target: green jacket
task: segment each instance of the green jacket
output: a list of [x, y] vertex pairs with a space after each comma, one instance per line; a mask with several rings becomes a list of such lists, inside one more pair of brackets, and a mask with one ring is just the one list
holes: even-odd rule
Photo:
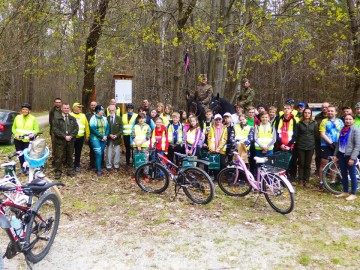
[[354, 125], [359, 128], [360, 128], [360, 116], [356, 115], [355, 116], [355, 120]]
[[52, 131], [56, 138], [59, 139], [65, 139], [66, 136], [72, 136], [72, 141], [75, 141], [79, 128], [77, 122], [75, 118], [69, 114], [68, 116], [69, 122], [67, 133], [66, 132], [66, 127], [64, 118], [62, 114], [55, 114], [54, 116], [53, 125], [53, 129]]
[[[111, 116], [108, 116], [107, 118], [109, 125], [110, 129], [109, 136], [107, 142], [108, 145], [112, 140], [116, 146], [121, 144], [121, 137], [123, 129], [122, 119], [120, 116], [116, 115], [115, 116], [115, 121], [113, 122], [111, 122]], [[114, 141], [110, 137], [111, 133], [113, 135], [117, 135], [117, 137]]]
[[298, 149], [305, 150], [311, 150], [315, 148], [315, 141], [316, 135], [318, 131], [318, 126], [316, 120], [312, 120], [309, 122], [300, 121], [297, 125], [297, 133], [296, 146]]
[[239, 96], [238, 100], [238, 104], [242, 105], [245, 108], [249, 108], [247, 107], [253, 106], [253, 100], [255, 96], [255, 91], [251, 88], [246, 88], [248, 89], [243, 89], [242, 93]]

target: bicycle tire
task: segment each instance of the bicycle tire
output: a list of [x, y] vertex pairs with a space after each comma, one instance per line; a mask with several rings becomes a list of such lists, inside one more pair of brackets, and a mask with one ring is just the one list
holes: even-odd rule
[[288, 214], [293, 210], [294, 206], [294, 193], [290, 192], [288, 184], [278, 175], [269, 173], [262, 178], [262, 182], [263, 192], [267, 201], [274, 210], [279, 213], [284, 214]]
[[187, 197], [195, 203], [200, 204], [207, 204], [211, 202], [214, 196], [215, 189], [212, 181], [210, 177], [203, 169], [196, 167], [188, 167], [182, 171], [182, 187]]
[[252, 186], [249, 183], [247, 179], [244, 171], [240, 170], [238, 170], [238, 175], [237, 179], [235, 179], [236, 175], [236, 168], [224, 168], [224, 169], [220, 171], [217, 177], [218, 184], [221, 190], [226, 194], [230, 196], [235, 196], [240, 197], [245, 196], [252, 190]]
[[2, 256], [3, 256], [1, 252], [0, 253], [0, 270], [4, 270], [4, 260]]
[[36, 263], [42, 260], [48, 253], [54, 241], [56, 235], [60, 220], [60, 203], [59, 199], [56, 194], [52, 193], [48, 193], [43, 195], [35, 204], [33, 209], [33, 213], [29, 222], [26, 229], [25, 244], [25, 250], [24, 254], [29, 261], [33, 263]]
[[[335, 162], [331, 161], [327, 163], [323, 169], [322, 180], [325, 189], [329, 191], [331, 193], [337, 195], [342, 193], [343, 191], [343, 187], [342, 178], [339, 166], [333, 163]], [[360, 172], [357, 166], [356, 169], [356, 176], [359, 183], [360, 181]], [[349, 178], [349, 190], [351, 190], [351, 181]], [[358, 187], [360, 188], [359, 184]]]
[[168, 188], [169, 184], [169, 175], [166, 169], [161, 165], [157, 163], [153, 162], [148, 162], [138, 167], [135, 173], [135, 177], [137, 185], [144, 191], [150, 193], [154, 193], [158, 194], [164, 192]]

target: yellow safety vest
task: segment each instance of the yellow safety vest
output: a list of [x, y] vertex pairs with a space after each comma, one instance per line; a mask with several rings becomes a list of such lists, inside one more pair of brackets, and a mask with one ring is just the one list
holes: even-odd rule
[[[243, 128], [242, 129], [240, 124], [235, 124], [234, 128], [235, 134], [235, 138], [236, 142], [238, 140], [242, 143], [243, 143], [247, 140], [252, 127], [248, 125], [247, 125]], [[246, 147], [248, 151], [250, 149], [250, 145], [249, 145]]]
[[188, 144], [192, 145], [194, 144], [197, 131], [199, 128], [199, 127], [192, 130], [189, 128], [186, 134], [186, 140]]
[[168, 126], [170, 122], [168, 116], [165, 114], [161, 114], [160, 117], [162, 118], [163, 124], [163, 125]]
[[77, 113], [70, 112], [70, 116], [71, 114], [76, 120], [79, 127], [79, 132], [78, 130], [77, 138], [81, 138], [82, 137], [86, 135], [84, 134], [88, 135], [85, 137], [89, 137], [90, 131], [89, 127], [89, 123], [88, 122], [85, 114], [81, 113], [75, 114]]
[[[166, 132], [165, 129], [162, 133], [161, 144], [161, 150], [164, 151], [166, 150]], [[154, 143], [155, 143], [156, 139], [155, 132], [156, 126], [152, 132], [152, 138], [151, 142]]]
[[[29, 113], [25, 118], [23, 114], [21, 114], [16, 116], [12, 127], [12, 131], [15, 136], [17, 135], [21, 136], [23, 135], [33, 133], [31, 134], [36, 134], [39, 132], [39, 128], [37, 118]], [[29, 142], [29, 140], [25, 139], [20, 139], [24, 142]]]
[[[182, 144], [183, 136], [183, 127], [181, 123], [178, 123], [179, 126], [177, 130], [177, 144]], [[168, 140], [169, 144], [173, 144], [174, 138], [173, 134], [174, 130], [173, 124], [170, 124], [168, 128]]]
[[138, 115], [139, 114], [133, 113], [133, 114], [129, 122], [128, 119], [128, 113], [127, 113], [122, 116], [123, 130], [123, 134], [124, 136], [128, 136], [131, 135], [131, 132], [133, 124], [136, 119]]
[[[219, 154], [224, 154], [226, 153], [226, 149], [227, 133], [227, 128], [224, 124], [218, 147], [220, 150]], [[217, 149], [216, 146], [215, 130], [215, 126], [213, 125], [211, 125], [210, 130], [208, 136], [208, 146], [210, 151], [214, 151]]]
[[210, 124], [209, 126], [205, 125], [207, 124], [206, 121], [204, 121], [203, 126], [203, 132], [206, 136], [209, 132], [210, 130], [210, 128], [213, 124], [213, 122], [211, 119]]
[[[255, 127], [257, 130], [258, 128], [258, 133], [257, 140], [263, 145], [268, 146], [268, 145], [273, 139], [273, 127], [269, 123], [266, 125], [267, 127], [266, 133], [264, 130], [264, 125], [260, 124], [260, 125]], [[256, 141], [255, 143], [255, 149], [258, 150], [262, 150], [262, 149]], [[268, 150], [272, 150], [274, 147], [274, 145], [273, 145], [269, 147]]]
[[[147, 138], [146, 137], [147, 132], [150, 128], [150, 126], [146, 124], [145, 123], [143, 128], [142, 129], [140, 125], [136, 124], [134, 127], [135, 138], [133, 140], [133, 147], [136, 147], [136, 145], [135, 143], [143, 140]], [[150, 144], [150, 140], [146, 140], [141, 146], [143, 148], [149, 148]]]

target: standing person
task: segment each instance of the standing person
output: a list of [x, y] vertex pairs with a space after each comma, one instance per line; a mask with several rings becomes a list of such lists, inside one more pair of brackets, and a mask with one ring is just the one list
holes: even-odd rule
[[[346, 198], [347, 201], [351, 201], [356, 199], [356, 192], [358, 187], [358, 183], [356, 173], [356, 165], [357, 157], [359, 153], [360, 149], [360, 129], [354, 126], [354, 117], [351, 113], [345, 116], [345, 125], [341, 130], [339, 139], [337, 143], [334, 155], [336, 156], [335, 161], [338, 159], [342, 177], [343, 192], [335, 197]], [[348, 173], [351, 180], [351, 190], [349, 195]]]
[[197, 117], [193, 115], [192, 115], [190, 116], [189, 117], [189, 126], [184, 129], [184, 137], [183, 139], [185, 147], [185, 151], [186, 155], [191, 156], [195, 156], [200, 157], [200, 152], [202, 132], [200, 126], [199, 128], [199, 123]]
[[274, 145], [276, 141], [276, 130], [269, 122], [269, 116], [267, 112], [263, 112], [261, 116], [260, 117], [261, 121], [260, 125], [257, 125], [254, 129], [255, 152], [256, 156], [261, 157], [268, 155], [272, 155], [273, 153]]
[[344, 125], [342, 121], [338, 118], [336, 118], [337, 112], [337, 108], [331, 104], [328, 108], [327, 115], [328, 117], [323, 120], [322, 121], [319, 127], [320, 134], [321, 138], [321, 165], [319, 173], [320, 181], [320, 188], [322, 188], [322, 170], [328, 162], [328, 157], [334, 155], [335, 148], [339, 138], [340, 132]]
[[107, 141], [107, 150], [106, 167], [109, 172], [112, 168], [113, 165], [116, 170], [119, 170], [120, 166], [121, 140], [121, 136], [123, 132], [123, 125], [121, 117], [116, 114], [116, 108], [113, 104], [108, 107], [109, 113], [109, 117], [108, 115], [107, 120], [109, 124], [109, 135]]
[[241, 106], [247, 110], [251, 107], [253, 106], [253, 101], [255, 97], [255, 91], [251, 88], [250, 87], [250, 81], [246, 78], [245, 77], [242, 81], [243, 90], [241, 94], [239, 95], [237, 104], [241, 105]]
[[[155, 127], [155, 124], [153, 120], [151, 119], [150, 115], [146, 114], [146, 112], [144, 108], [143, 107], [139, 107], [138, 111], [138, 115], [140, 113], [144, 113], [146, 117], [145, 123], [147, 123], [150, 127], [152, 131]], [[133, 126], [138, 123], [137, 117], [133, 123]]]
[[345, 116], [349, 114], [353, 114], [351, 107], [347, 106], [343, 106], [345, 107], [342, 107], [342, 117], [340, 118], [343, 122], [345, 125]]
[[261, 122], [260, 117], [263, 112], [267, 111], [267, 105], [262, 103], [260, 103], [257, 107], [257, 114], [255, 114], [255, 116], [258, 120], [258, 122]]
[[116, 107], [116, 115], [120, 117], [121, 117], [121, 109], [120, 107], [116, 105], [116, 101], [115, 99], [111, 99], [107, 108], [106, 112], [106, 116], [109, 116], [110, 115], [109, 108], [109, 106], [110, 106], [113, 105]]
[[[95, 169], [95, 154], [92, 146], [89, 140], [88, 142], [90, 153], [90, 162], [88, 167], [88, 171], [89, 170]], [[88, 122], [89, 123], [92, 116], [96, 114], [95, 111], [96, 105], [97, 107], [97, 103], [96, 101], [92, 101], [89, 106], [90, 111], [85, 114]]]
[[[158, 102], [156, 106], [156, 110], [158, 117], [161, 117], [163, 121], [164, 125], [168, 126], [167, 125], [169, 124], [169, 120], [167, 116], [164, 111], [164, 107], [165, 108], [163, 103], [159, 102]], [[156, 122], [156, 121], [157, 116], [153, 121]]]
[[303, 102], [299, 102], [297, 105], [297, 114], [295, 115], [295, 119], [298, 124], [302, 118], [303, 113], [305, 108], [306, 108], [306, 104]]
[[[14, 142], [16, 151], [21, 151], [25, 149], [29, 146], [29, 139], [23, 139], [19, 137], [21, 136], [30, 134], [28, 138], [33, 138], [39, 131], [39, 127], [37, 118], [30, 114], [32, 108], [29, 103], [23, 103], [21, 106], [21, 114], [17, 115], [14, 120], [12, 127], [12, 132], [14, 136]], [[26, 169], [23, 167], [24, 159], [23, 155], [19, 157], [21, 166], [22, 172], [26, 174]]]
[[[173, 162], [174, 160], [174, 153], [176, 152], [180, 153], [184, 151], [182, 151], [183, 135], [183, 126], [180, 121], [180, 114], [176, 112], [175, 111], [172, 115], [172, 123], [167, 127], [168, 129], [168, 139], [169, 143], [168, 152], [168, 156], [169, 160]], [[176, 164], [178, 164], [178, 160], [176, 157]]]
[[150, 111], [150, 116], [152, 121], [155, 123], [155, 120], [158, 116], [159, 118], [159, 115], [155, 109], [154, 109]]
[[161, 117], [158, 117], [155, 122], [155, 127], [152, 133], [150, 140], [150, 148], [154, 145], [157, 150], [159, 150], [160, 154], [164, 155], [165, 153], [167, 156], [169, 144], [167, 128], [163, 125], [163, 121]]
[[242, 115], [244, 110], [243, 109], [242, 105], [238, 104], [235, 105], [235, 111], [237, 111], [233, 114], [232, 115], [232, 121], [234, 124], [238, 124], [239, 123], [239, 119], [240, 115]]
[[355, 118], [354, 125], [359, 128], [360, 128], [360, 102], [358, 102], [355, 106]]
[[[286, 100], [285, 104], [290, 106], [291, 107], [291, 111], [290, 113], [295, 117], [297, 114], [298, 112], [295, 108], [294, 110], [294, 106], [295, 102], [294, 99], [289, 99], [287, 100]], [[279, 113], [279, 117], [281, 117], [284, 113], [284, 111], [280, 111]]]
[[109, 125], [107, 119], [104, 115], [106, 110], [100, 105], [95, 106], [95, 112], [96, 114], [92, 116], [89, 123], [90, 129], [90, 142], [94, 150], [95, 156], [95, 160], [96, 170], [97, 176], [102, 176], [102, 173], [101, 169], [102, 163], [104, 156], [104, 151], [107, 143], [107, 139], [109, 134]]
[[147, 115], [150, 115], [150, 104], [148, 100], [146, 99], [143, 100], [143, 104], [142, 106]]
[[[225, 167], [226, 153], [226, 149], [227, 151], [226, 145], [228, 137], [228, 132], [227, 128], [222, 122], [223, 118], [220, 114], [216, 114], [214, 118], [214, 120], [215, 120], [213, 125], [211, 125], [210, 130], [208, 136], [208, 142], [209, 152], [212, 153], [220, 154], [220, 170], [224, 168]], [[230, 116], [226, 116], [230, 119], [229, 121], [231, 122], [231, 114], [229, 114]], [[217, 170], [215, 173], [214, 171], [215, 179], [218, 172]]]
[[273, 126], [274, 124], [279, 117], [277, 115], [277, 107], [274, 106], [270, 106], [268, 111], [269, 115], [269, 121]]
[[167, 117], [169, 122], [171, 121], [171, 117], [173, 112], [173, 108], [172, 105], [168, 104], [166, 104], [164, 110], [164, 116], [166, 116]]
[[316, 121], [312, 119], [312, 112], [310, 108], [305, 108], [302, 113], [302, 117], [300, 121], [297, 125], [297, 139], [296, 146], [298, 154], [298, 175], [299, 183], [306, 187], [309, 182], [310, 176], [312, 157], [314, 153], [315, 145], [316, 134], [318, 131], [318, 126]]
[[213, 113], [211, 109], [206, 109], [205, 112], [205, 120], [203, 124], [203, 128], [202, 131], [205, 136], [204, 146], [206, 149], [208, 142], [208, 134], [210, 130], [211, 125], [213, 125], [214, 124]]
[[49, 112], [49, 118], [50, 134], [52, 146], [52, 165], [56, 164], [55, 163], [54, 155], [56, 146], [55, 141], [55, 137], [52, 132], [53, 121], [55, 114], [59, 113], [60, 115], [61, 113], [61, 108], [62, 102], [61, 98], [55, 98], [54, 103], [54, 105]]
[[195, 95], [196, 99], [204, 108], [204, 109], [208, 108], [212, 98], [213, 94], [213, 90], [212, 86], [208, 84], [208, 79], [206, 74], [201, 74], [199, 77], [201, 81], [200, 85], [198, 85], [195, 91]]
[[90, 131], [88, 121], [85, 114], [82, 113], [82, 109], [80, 108], [84, 107], [78, 102], [75, 102], [72, 107], [73, 110], [74, 111], [70, 113], [76, 120], [79, 127], [79, 130], [75, 140], [74, 147], [74, 168], [75, 172], [80, 172], [80, 164], [81, 154], [84, 142], [84, 141], [88, 142], [89, 141]]
[[245, 115], [240, 115], [239, 118], [239, 123], [234, 125], [234, 131], [235, 141], [239, 141], [239, 143], [243, 143], [246, 147], [248, 153], [248, 157], [250, 157], [250, 147], [254, 139], [254, 128], [248, 125], [247, 122]]
[[248, 125], [252, 126], [253, 127], [260, 124], [260, 122], [255, 116], [255, 108], [251, 106], [249, 108], [248, 106], [247, 113], [247, 119]]
[[186, 124], [188, 124], [188, 120], [186, 111], [184, 110], [179, 110], [180, 118], [180, 123], [184, 126]]
[[224, 121], [224, 126], [226, 127], [227, 131], [226, 144], [225, 149], [226, 147], [226, 154], [228, 157], [228, 161], [229, 163], [232, 159], [232, 157], [231, 150], [233, 145], [235, 141], [235, 137], [234, 124], [233, 125], [231, 114], [228, 112], [226, 112], [223, 117]]
[[126, 168], [130, 168], [131, 147], [131, 135], [133, 124], [137, 118], [138, 114], [134, 113], [134, 105], [131, 103], [127, 103], [129, 104], [126, 104], [127, 113], [126, 113], [122, 116], [123, 132], [123, 138], [126, 150]]
[[[320, 132], [317, 132], [316, 136], [315, 145], [315, 159], [316, 169], [315, 173], [318, 175], [319, 175], [321, 162], [321, 141]], [[321, 106], [321, 110], [323, 111], [315, 116], [315, 120], [316, 122], [319, 127], [323, 119], [327, 118], [327, 114], [328, 108], [330, 104], [328, 102], [324, 102]]]
[[62, 174], [63, 159], [65, 159], [64, 163], [66, 164], [67, 170], [67, 175], [71, 177], [75, 175], [73, 167], [73, 162], [74, 146], [76, 137], [78, 133], [79, 129], [77, 122], [75, 118], [69, 114], [70, 110], [70, 105], [67, 103], [63, 103], [61, 109], [62, 114], [56, 114], [53, 121], [53, 130], [55, 137], [55, 142], [57, 146], [55, 154], [55, 179], [60, 179]]

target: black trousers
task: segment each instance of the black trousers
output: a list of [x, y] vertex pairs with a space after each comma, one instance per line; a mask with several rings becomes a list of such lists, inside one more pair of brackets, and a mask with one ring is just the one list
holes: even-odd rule
[[130, 142], [130, 135], [127, 135], [123, 136], [123, 137], [126, 150], [126, 155], [125, 153], [126, 159], [126, 165], [129, 165], [130, 163], [131, 152], [132, 150]]
[[312, 157], [314, 153], [314, 149], [310, 150], [306, 150], [298, 149], [298, 164], [299, 162], [298, 171], [298, 176], [300, 181], [304, 181], [309, 182], [310, 176], [311, 167]]
[[81, 154], [84, 142], [84, 136], [82, 137], [76, 138], [74, 145], [74, 167], [80, 167], [80, 162]]
[[[29, 146], [29, 142], [24, 142], [21, 140], [19, 140], [15, 139], [14, 142], [16, 151], [22, 151], [28, 147]], [[19, 157], [20, 162], [21, 166], [21, 170], [22, 168], [22, 166], [24, 162], [24, 157], [23, 155]]]

